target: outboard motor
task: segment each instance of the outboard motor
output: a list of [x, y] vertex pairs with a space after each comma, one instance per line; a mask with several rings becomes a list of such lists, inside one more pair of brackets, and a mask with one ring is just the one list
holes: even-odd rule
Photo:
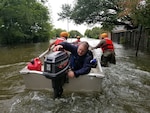
[[44, 76], [52, 80], [52, 85], [54, 92], [54, 98], [58, 98], [61, 97], [61, 96], [63, 92], [63, 88], [62, 88], [65, 82], [66, 78], [66, 72], [69, 66], [69, 54], [68, 56], [67, 52], [61, 51], [55, 51], [57, 52], [53, 52], [46, 56], [45, 60], [44, 61], [44, 70], [43, 74], [46, 75]]

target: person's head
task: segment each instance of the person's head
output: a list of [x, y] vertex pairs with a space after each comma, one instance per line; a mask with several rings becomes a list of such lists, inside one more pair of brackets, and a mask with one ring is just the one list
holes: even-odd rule
[[67, 32], [61, 32], [60, 35], [60, 37], [65, 37], [67, 39], [69, 37], [69, 33]]
[[103, 39], [108, 37], [108, 34], [107, 33], [103, 33], [98, 36], [100, 37], [98, 38]]
[[78, 39], [80, 39], [80, 36], [75, 37]]
[[89, 46], [88, 42], [84, 41], [80, 43], [77, 50], [78, 55], [81, 56], [85, 55], [87, 53]]

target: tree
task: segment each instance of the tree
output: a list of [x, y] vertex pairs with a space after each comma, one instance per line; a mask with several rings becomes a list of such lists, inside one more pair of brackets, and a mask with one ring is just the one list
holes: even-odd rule
[[[135, 11], [139, 12], [139, 4], [141, 0], [90, 0], [92, 1], [86, 0], [77, 0], [76, 5], [75, 3], [74, 7], [66, 9], [62, 9], [62, 12], [58, 13], [60, 17], [60, 19], [64, 19], [66, 18], [72, 20], [77, 24], [87, 23], [88, 24], [93, 24], [98, 23], [102, 25], [103, 29], [110, 30], [115, 26], [119, 25], [123, 25], [128, 29], [133, 29], [138, 27], [138, 26], [137, 22], [135, 25], [135, 18], [133, 18], [135, 15]], [[69, 16], [66, 11], [66, 10], [71, 13]]]
[[150, 28], [150, 20], [149, 22], [150, 18], [150, 0], [145, 1], [147, 2], [143, 2], [143, 5], [141, 2], [141, 7], [138, 7], [138, 12], [136, 9], [135, 14], [134, 16], [133, 14], [133, 17], [135, 21], [135, 23], [137, 23], [145, 27], [146, 28]]
[[71, 13], [72, 13], [71, 9], [71, 5], [69, 4], [63, 4], [61, 8], [62, 8], [63, 12], [62, 13], [58, 13], [58, 15], [61, 17], [57, 20], [62, 20], [66, 18], [69, 19], [70, 16], [71, 18]]
[[82, 37], [83, 36], [79, 31], [75, 30], [71, 30], [69, 33], [71, 38], [76, 38], [76, 36], [78, 36]]
[[[119, 5], [122, 9], [123, 10], [119, 13], [118, 17], [122, 19], [124, 21], [128, 20], [129, 21], [131, 22], [129, 23], [133, 23], [131, 25], [139, 27], [137, 26], [142, 25], [142, 20], [149, 19], [150, 19], [148, 16], [147, 16], [146, 15], [150, 13], [145, 14], [147, 13], [145, 11], [148, 9], [150, 9], [150, 7], [146, 7], [149, 6], [148, 0], [147, 0], [147, 4], [145, 0], [131, 0], [133, 1], [129, 0], [124, 0], [126, 1], [121, 1], [118, 3]], [[144, 15], [145, 15], [146, 17], [145, 19]]]
[[54, 37], [60, 37], [60, 33], [64, 31], [66, 32], [67, 31], [60, 28], [56, 29], [57, 28], [53, 29], [54, 35]]
[[40, 3], [35, 0], [0, 0], [1, 4], [0, 5], [0, 43], [6, 44], [23, 43], [32, 42], [45, 41], [49, 39], [51, 29], [53, 27], [49, 21], [50, 19], [48, 15], [49, 15], [48, 9], [45, 7]]
[[93, 30], [87, 29], [85, 32], [85, 36], [90, 37], [88, 38], [93, 38], [98, 39], [99, 38], [99, 34], [103, 33], [104, 32], [108, 32], [104, 30], [99, 27], [95, 27], [93, 28], [91, 29]]

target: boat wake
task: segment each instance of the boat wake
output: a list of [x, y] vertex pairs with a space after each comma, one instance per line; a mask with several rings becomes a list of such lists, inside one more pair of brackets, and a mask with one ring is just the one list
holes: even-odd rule
[[27, 63], [28, 62], [20, 62], [18, 63], [10, 64], [4, 65], [0, 65], [0, 69], [3, 68], [5, 68], [15, 66], [23, 65]]

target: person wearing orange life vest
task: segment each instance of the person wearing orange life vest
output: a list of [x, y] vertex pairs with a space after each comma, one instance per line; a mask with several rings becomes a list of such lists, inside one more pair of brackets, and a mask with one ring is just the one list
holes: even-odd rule
[[108, 34], [107, 33], [103, 33], [99, 35], [99, 39], [102, 40], [94, 47], [91, 49], [101, 48], [103, 52], [101, 59], [101, 65], [105, 67], [108, 67], [108, 62], [111, 63], [116, 64], [115, 54], [114, 47], [112, 40], [108, 38]]
[[48, 47], [49, 51], [50, 51], [51, 48], [54, 44], [55, 46], [62, 42], [66, 41], [69, 36], [68, 32], [61, 32], [60, 35], [60, 37], [59, 37], [49, 45], [49, 49]]
[[79, 45], [80, 41], [81, 42], [79, 34], [76, 38], [77, 38], [77, 40], [73, 42], [72, 43], [72, 44], [77, 45]]

